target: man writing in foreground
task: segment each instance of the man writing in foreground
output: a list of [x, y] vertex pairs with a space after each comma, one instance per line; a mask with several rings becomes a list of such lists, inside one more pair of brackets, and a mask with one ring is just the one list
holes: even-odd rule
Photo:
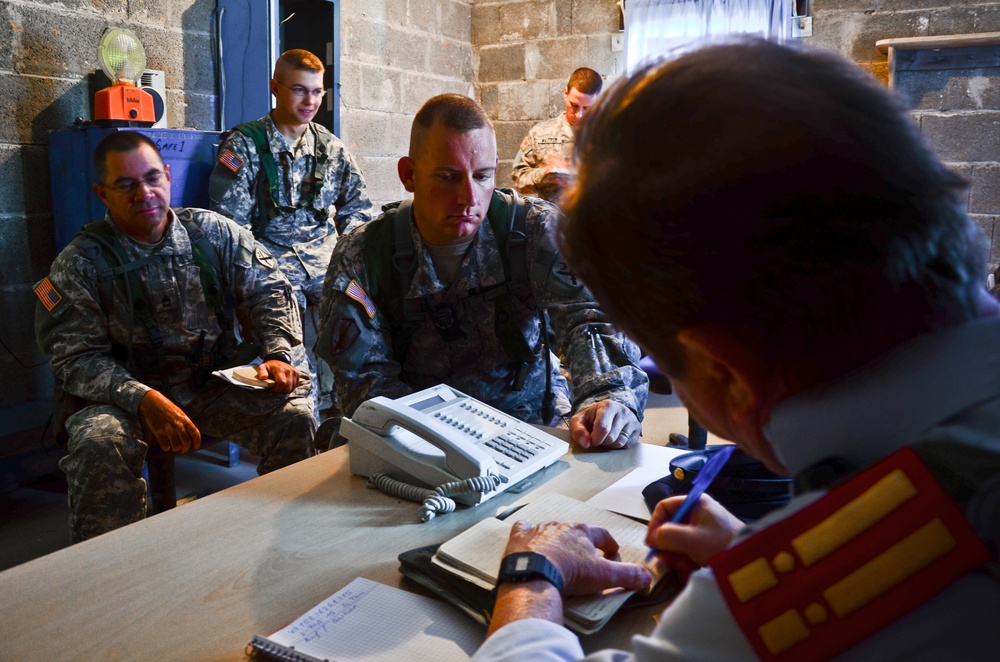
[[[56, 410], [65, 412], [66, 455], [59, 463], [68, 478], [71, 534], [75, 543], [143, 518], [146, 512], [146, 485], [141, 474], [147, 449], [155, 445], [165, 451], [184, 453], [200, 447], [202, 434], [233, 440], [261, 458], [258, 470], [261, 475], [312, 455], [315, 427], [309, 382], [291, 362], [305, 368], [299, 317], [289, 286], [273, 258], [249, 233], [225, 217], [202, 209], [170, 209], [170, 170], [149, 138], [137, 132], [111, 133], [98, 146], [93, 159], [100, 179], [93, 188], [108, 208], [106, 220], [88, 225], [55, 260], [49, 276], [37, 284], [36, 335], [40, 348], [48, 355], [61, 392]], [[257, 369], [257, 378], [274, 380], [272, 389], [249, 391], [208, 376], [213, 369], [240, 359], [247, 345], [237, 345], [234, 325], [238, 320], [242, 337], [254, 340], [250, 353], [265, 359]], [[57, 419], [57, 438], [63, 436], [62, 422]]]
[[[963, 209], [962, 183], [928, 152], [896, 102], [855, 66], [835, 56], [751, 41], [709, 47], [641, 70], [608, 92], [585, 123], [579, 148], [581, 175], [569, 199], [561, 243], [568, 260], [606, 309], [663, 367], [684, 403], [709, 430], [734, 442], [775, 471], [796, 477], [798, 497], [747, 529], [710, 497], [699, 499], [688, 523], [669, 523], [682, 498], [663, 500], [651, 519], [647, 540], [664, 561], [691, 577], [650, 635], [633, 637], [634, 657], [641, 660], [848, 659], [987, 659], [999, 647], [1000, 580], [986, 568], [996, 561], [1000, 424], [1000, 305], [986, 293], [981, 237]], [[582, 658], [579, 641], [561, 626], [562, 598], [555, 586], [539, 576], [502, 578], [488, 638], [475, 660]], [[645, 569], [604, 558], [616, 549], [606, 532], [583, 525], [519, 523], [512, 532], [506, 553], [539, 553], [561, 573], [567, 596], [613, 586], [636, 588], [648, 580]], [[591, 239], [614, 218], [617, 231], [598, 244]], [[624, 652], [602, 651], [592, 659], [626, 660]]]
[[574, 440], [583, 447], [623, 448], [636, 444], [648, 390], [648, 379], [638, 366], [638, 347], [612, 327], [579, 281], [566, 267], [554, 245], [550, 227], [558, 215], [557, 207], [539, 199], [519, 199], [512, 192], [494, 189], [497, 156], [494, 129], [482, 108], [468, 97], [452, 94], [432, 98], [415, 114], [408, 155], [398, 161], [399, 180], [414, 195], [342, 239], [333, 256], [324, 289], [317, 353], [334, 368], [338, 395], [349, 417], [363, 401], [379, 395], [395, 398], [442, 382], [528, 423], [556, 424], [570, 409], [570, 391], [549, 346], [549, 319], [572, 376], [575, 413], [569, 423]]

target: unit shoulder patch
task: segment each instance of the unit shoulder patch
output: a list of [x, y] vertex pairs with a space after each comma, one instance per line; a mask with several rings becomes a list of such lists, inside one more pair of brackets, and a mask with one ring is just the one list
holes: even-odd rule
[[956, 504], [914, 450], [905, 447], [838, 486], [813, 503], [712, 558], [710, 564], [732, 615], [762, 660], [817, 660], [835, 657], [931, 599], [958, 578], [990, 560], [989, 551]]
[[275, 269], [277, 265], [275, 258], [262, 246], [258, 244], [255, 246], [254, 253], [256, 260], [264, 267], [271, 270]]

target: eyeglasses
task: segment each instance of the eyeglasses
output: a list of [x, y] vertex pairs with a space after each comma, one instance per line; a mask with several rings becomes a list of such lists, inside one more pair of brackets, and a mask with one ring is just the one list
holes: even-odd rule
[[300, 85], [289, 86], [279, 81], [275, 81], [280, 85], [287, 89], [297, 98], [302, 99], [308, 96], [318, 99], [322, 99], [326, 93], [326, 89], [316, 89], [310, 90]]
[[139, 180], [125, 179], [119, 180], [113, 184], [104, 184], [104, 186], [120, 194], [125, 195], [133, 194], [138, 189], [141, 184], [145, 184], [148, 188], [159, 188], [167, 182], [167, 177], [166, 172], [157, 170], [147, 174]]

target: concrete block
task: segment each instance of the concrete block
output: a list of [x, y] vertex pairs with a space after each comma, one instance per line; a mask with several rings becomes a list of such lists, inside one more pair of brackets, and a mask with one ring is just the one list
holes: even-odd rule
[[412, 117], [421, 106], [429, 99], [437, 95], [449, 93], [459, 94], [473, 98], [474, 92], [472, 84], [464, 81], [431, 76], [424, 76], [417, 74], [410, 74], [402, 78], [403, 96], [403, 105], [396, 110]]
[[11, 214], [20, 215], [46, 213], [51, 209], [50, 181], [48, 151], [44, 147], [29, 145], [0, 145], [0, 214], [6, 215]]
[[398, 158], [382, 157], [360, 157], [361, 164], [365, 177], [367, 192], [374, 204], [375, 214], [380, 213], [381, 206], [389, 202], [397, 201], [411, 196], [405, 190], [399, 180], [397, 169]]
[[924, 114], [919, 117], [921, 132], [940, 159], [950, 162], [996, 162], [1000, 151], [1000, 111], [983, 111], [966, 114]]
[[341, 39], [342, 57], [370, 64], [381, 64], [385, 62], [389, 38], [389, 31], [385, 24], [351, 18], [343, 21], [342, 40]]
[[516, 44], [480, 49], [479, 60], [478, 79], [482, 82], [521, 80], [525, 79], [525, 45]]
[[500, 42], [519, 42], [557, 36], [556, 15], [552, 2], [544, 0], [528, 2], [514, 2], [501, 5], [499, 18]]
[[984, 246], [986, 250], [987, 260], [987, 270], [983, 275], [984, 281], [987, 274], [993, 272], [1000, 263], [1000, 217], [993, 215], [984, 215], [972, 214], [970, 217], [982, 231]]
[[409, 10], [408, 25], [417, 29], [434, 34], [439, 34], [440, 18], [438, 4], [437, 0], [408, 0]]
[[69, 127], [77, 117], [89, 117], [90, 93], [86, 81], [60, 80], [49, 78], [21, 77], [6, 73], [0, 73], [0, 142], [48, 144], [48, 131]]
[[439, 38], [428, 38], [428, 61], [425, 71], [429, 73], [471, 82], [473, 78], [473, 57], [471, 44], [454, 40]]
[[574, 19], [576, 0], [553, 0], [555, 15], [555, 36], [569, 36], [575, 33]]
[[427, 35], [407, 30], [402, 30], [390, 27], [387, 30], [387, 35], [384, 62], [388, 66], [411, 71], [426, 71], [428, 50], [429, 46]]
[[343, 119], [342, 123], [345, 143], [352, 154], [368, 158], [377, 157], [399, 158], [408, 152], [410, 126], [412, 122], [412, 116], [398, 113], [371, 111], [356, 111]]
[[440, 8], [440, 34], [447, 37], [470, 43], [472, 39], [472, 8], [468, 3], [457, 0], [442, 0], [437, 3]]
[[533, 42], [530, 47], [537, 48], [538, 56], [534, 78], [545, 79], [556, 79], [565, 82], [574, 69], [583, 66], [590, 67], [603, 75], [613, 69], [614, 59], [610, 50], [610, 36], [605, 34]]
[[500, 5], [488, 5], [476, 4], [471, 7], [471, 39], [473, 46], [477, 47], [498, 44], [501, 40]]
[[975, 214], [985, 214], [1000, 215], [1000, 163], [973, 165], [968, 176], [971, 185], [969, 204], [969, 212]]
[[83, 76], [100, 68], [97, 53], [100, 37], [108, 24], [106, 18], [83, 14], [51, 11], [40, 6], [22, 5], [17, 8], [9, 8], [9, 20], [14, 28], [14, 40], [12, 53], [13, 69], [21, 75], [68, 77]]
[[[851, 59], [858, 62], [865, 62], [886, 59], [875, 46], [878, 40], [889, 38], [929, 36], [934, 33], [929, 31], [927, 18], [918, 12], [909, 12], [891, 13], [875, 12], [868, 14], [858, 14], [854, 15], [850, 32], [850, 45], [848, 50], [842, 52]], [[814, 34], [817, 27], [814, 22]]]
[[985, 3], [975, 3], [980, 6], [968, 6], [973, 3], [954, 3], [954, 6], [940, 8], [926, 12], [930, 31], [936, 35], [976, 33], [1000, 31], [1000, 13], [995, 3], [991, 6], [985, 6]]
[[[4, 359], [11, 361], [6, 374], [17, 384], [17, 388], [4, 389], [9, 397], [15, 394], [26, 399], [42, 397], [25, 376], [37, 370], [41, 374], [48, 370], [48, 361], [36, 345], [33, 323], [24, 324], [19, 321], [34, 319], [35, 304], [37, 299], [33, 291], [34, 282], [4, 285], [0, 289], [0, 304], [6, 312], [0, 322], [0, 336], [10, 353], [3, 351]], [[51, 387], [45, 397], [51, 397]], [[1, 281], [7, 283], [11, 281]]]
[[365, 66], [357, 62], [341, 58], [340, 83], [340, 95], [342, 116], [347, 115], [355, 109], [362, 107], [362, 71]]
[[205, 130], [218, 130], [218, 97], [214, 94], [188, 93], [173, 90], [168, 92], [169, 104], [168, 108], [169, 118], [172, 127]]
[[343, 0], [341, 8], [341, 18], [342, 22], [349, 18], [362, 21], [377, 21], [400, 26], [407, 24], [407, 2], [403, 0]]
[[400, 80], [404, 73], [383, 67], [361, 65], [361, 96], [356, 108], [367, 110], [394, 111], [399, 112], [402, 97]]
[[480, 104], [484, 109], [488, 116], [495, 120], [499, 118], [500, 114], [499, 95], [499, 84], [485, 84], [476, 86], [476, 93], [475, 97]]
[[[520, 148], [520, 144], [535, 122], [531, 121], [505, 121], [495, 123], [498, 153], [499, 158], [508, 160], [512, 162]], [[510, 181], [510, 169], [504, 173], [502, 178], [498, 176], [498, 182], [501, 178], [505, 183]]]
[[895, 80], [895, 89], [911, 108], [922, 110], [937, 110], [942, 111], [991, 109], [1000, 108], [1000, 80], [996, 75], [996, 70], [983, 69], [909, 72], [897, 72]]
[[619, 29], [621, 12], [615, 2], [595, 2], [591, 0], [574, 0], [572, 4], [572, 27], [573, 33], [578, 35], [589, 34], [617, 33]]
[[[214, 51], [213, 38], [207, 33], [186, 33], [183, 40], [178, 39], [177, 33], [171, 30], [156, 28], [142, 28], [140, 35], [147, 53], [147, 68], [165, 70], [168, 88], [174, 88], [190, 92], [206, 94], [215, 93], [215, 75], [210, 54]], [[208, 57], [194, 57], [194, 53], [204, 54]]]
[[537, 121], [550, 117], [551, 106], [552, 88], [550, 81], [519, 81], [498, 84], [499, 106], [498, 119], [507, 121], [514, 120], [526, 120]]

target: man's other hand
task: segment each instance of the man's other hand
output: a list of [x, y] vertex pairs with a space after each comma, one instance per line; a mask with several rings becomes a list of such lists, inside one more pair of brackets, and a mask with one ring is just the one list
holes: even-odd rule
[[613, 560], [620, 546], [606, 529], [579, 523], [565, 523], [549, 522], [533, 526], [524, 520], [514, 523], [504, 556], [517, 552], [532, 551], [543, 555], [560, 570], [564, 581], [563, 593], [568, 596], [593, 594], [608, 588], [621, 587], [632, 590], [643, 589], [651, 583], [651, 574], [642, 566]]
[[610, 400], [603, 400], [577, 413], [570, 419], [569, 426], [572, 439], [583, 448], [592, 448], [602, 446], [614, 449], [628, 448], [637, 444], [641, 430], [641, 424], [633, 412], [623, 404]]
[[200, 448], [201, 440], [200, 431], [180, 408], [158, 391], [150, 389], [139, 403], [138, 414], [143, 426], [147, 444], [151, 445], [155, 442], [165, 452], [183, 453]]
[[262, 362], [257, 368], [257, 377], [262, 380], [267, 379], [272, 379], [275, 383], [271, 390], [280, 393], [289, 393], [297, 388], [300, 380], [300, 373], [292, 366], [282, 361], [274, 360]]

